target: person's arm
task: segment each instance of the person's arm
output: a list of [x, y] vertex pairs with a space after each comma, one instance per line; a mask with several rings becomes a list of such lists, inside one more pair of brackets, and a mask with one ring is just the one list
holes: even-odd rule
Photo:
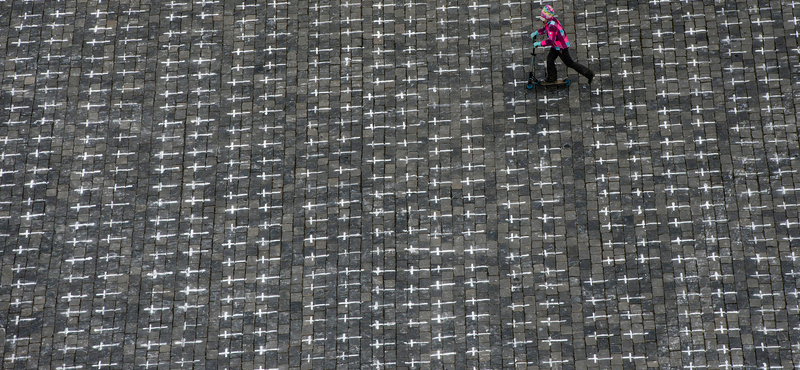
[[546, 29], [544, 28], [538, 29], [540, 30], [535, 31], [530, 35], [532, 40], [534, 40], [537, 36], [541, 35], [546, 34]]
[[539, 46], [543, 47], [550, 46], [554, 46], [555, 44], [554, 39], [558, 30], [558, 28], [553, 21], [547, 23], [546, 28], [542, 28], [543, 32], [541, 34], [548, 36], [543, 40], [541, 41]]

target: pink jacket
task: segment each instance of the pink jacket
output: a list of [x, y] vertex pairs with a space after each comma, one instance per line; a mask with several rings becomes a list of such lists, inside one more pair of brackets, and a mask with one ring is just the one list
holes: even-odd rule
[[569, 48], [570, 44], [565, 32], [558, 19], [554, 18], [548, 20], [545, 26], [537, 31], [537, 35], [547, 35], [547, 38], [541, 42], [541, 46], [553, 46], [557, 50], [565, 48]]

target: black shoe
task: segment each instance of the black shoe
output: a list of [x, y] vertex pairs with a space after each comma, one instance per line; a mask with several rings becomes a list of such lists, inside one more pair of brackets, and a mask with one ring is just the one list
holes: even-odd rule
[[588, 75], [586, 76], [588, 80], [588, 82], [590, 85], [595, 75], [593, 71], [590, 71]]
[[553, 83], [557, 81], [557, 78], [551, 78], [548, 76], [545, 77], [545, 82], [548, 83]]

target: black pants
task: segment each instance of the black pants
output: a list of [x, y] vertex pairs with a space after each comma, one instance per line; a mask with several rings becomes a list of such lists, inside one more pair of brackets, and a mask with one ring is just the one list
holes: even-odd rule
[[547, 62], [547, 71], [546, 82], [554, 82], [557, 78], [557, 74], [556, 67], [554, 62], [557, 57], [560, 57], [564, 64], [568, 67], [573, 69], [585, 77], [588, 77], [592, 72], [590, 69], [576, 62], [570, 57], [568, 48], [557, 50], [555, 48], [551, 48], [546, 60]]

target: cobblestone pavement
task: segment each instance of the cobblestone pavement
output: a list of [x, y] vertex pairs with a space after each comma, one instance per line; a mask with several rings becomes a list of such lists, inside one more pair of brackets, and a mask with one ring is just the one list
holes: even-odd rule
[[2, 244], [0, 287], [0, 356], [3, 369], [382, 369], [582, 369], [587, 368], [800, 369], [800, 329], [797, 279], [800, 274], [800, 165], [797, 124], [800, 101], [800, 2], [757, 0], [554, 2], [573, 44], [572, 56], [598, 73], [592, 83], [559, 65], [560, 76], [572, 78], [572, 86], [526, 88], [532, 29], [541, 3], [476, 0], [297, 0], [50, 1], [8, 0], [0, 1], [0, 239]]

